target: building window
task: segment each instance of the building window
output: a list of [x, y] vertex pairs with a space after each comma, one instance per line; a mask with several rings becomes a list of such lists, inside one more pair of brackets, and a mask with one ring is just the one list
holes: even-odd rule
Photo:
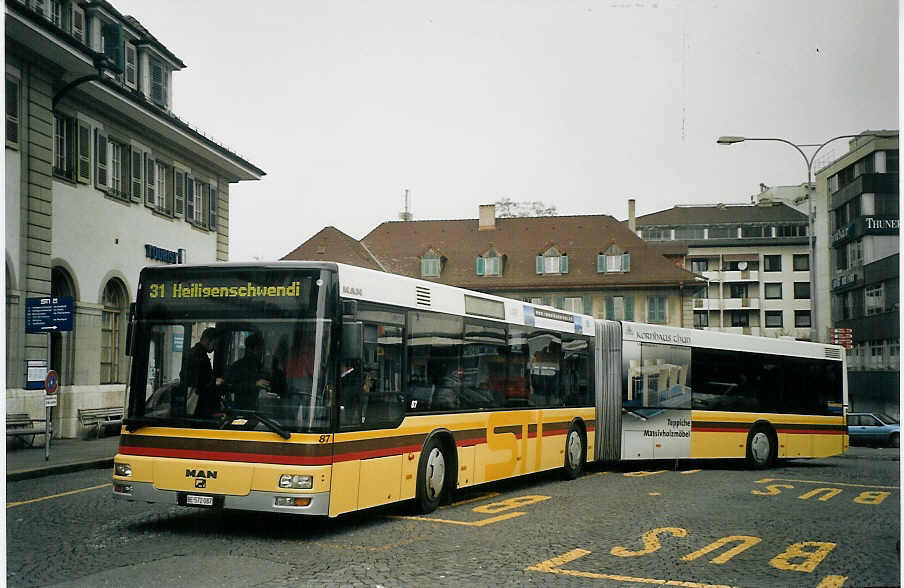
[[861, 265], [863, 260], [863, 248], [862, 241], [859, 240], [848, 243], [848, 262], [850, 267]]
[[800, 328], [809, 328], [811, 325], [810, 310], [794, 310], [794, 326]]
[[713, 226], [708, 229], [708, 239], [736, 239], [738, 236], [738, 226]]
[[542, 254], [536, 257], [536, 274], [563, 274], [568, 273], [568, 259], [567, 254], [562, 253], [555, 247], [551, 247]]
[[19, 81], [7, 75], [6, 80], [6, 145], [11, 147], [18, 148], [19, 144]]
[[73, 1], [71, 8], [72, 12], [71, 33], [78, 41], [84, 43], [85, 16], [83, 10], [75, 5]]
[[730, 311], [731, 327], [749, 327], [749, 315], [748, 311], [744, 310], [737, 310], [733, 311]]
[[881, 369], [885, 366], [884, 343], [882, 340], [869, 341], [870, 355], [869, 367], [872, 369]]
[[865, 287], [865, 312], [867, 316], [872, 315], [879, 314], [885, 311], [885, 299], [884, 284], [880, 283]]
[[810, 282], [794, 282], [794, 299], [810, 299]]
[[498, 276], [502, 274], [503, 259], [493, 247], [476, 259], [476, 271], [477, 275], [490, 276]]
[[677, 227], [675, 230], [675, 240], [703, 240], [705, 237], [705, 229], [702, 227], [692, 227]]
[[892, 370], [899, 371], [900, 367], [899, 360], [899, 339], [890, 339], [886, 341], [887, 357], [887, 368]]
[[72, 119], [59, 114], [54, 114], [54, 140], [53, 144], [54, 152], [53, 174], [75, 181], [75, 121]]
[[435, 251], [431, 249], [424, 254], [421, 259], [421, 277], [439, 277], [441, 272], [441, 258]]
[[844, 245], [834, 250], [836, 261], [836, 270], [843, 270], [847, 269], [848, 265], [848, 249], [846, 245]]
[[764, 271], [769, 272], [776, 272], [781, 271], [782, 267], [781, 260], [781, 255], [764, 255], [763, 259], [764, 261]]
[[108, 282], [103, 293], [103, 301], [101, 339], [100, 384], [121, 383], [122, 348], [121, 344], [122, 332], [122, 322], [126, 297], [123, 288], [119, 280], [113, 279]]
[[168, 178], [170, 177], [169, 168], [164, 164], [154, 161], [156, 186], [157, 209], [164, 214], [170, 215], [172, 211], [171, 191], [168, 188]]
[[634, 321], [634, 296], [609, 296], [605, 298], [605, 318], [612, 320], [621, 320]]
[[563, 306], [565, 311], [580, 314], [584, 313], [585, 308], [584, 305], [584, 298], [579, 296], [580, 297], [565, 297]]
[[793, 254], [793, 271], [809, 271], [809, 254]]
[[[130, 178], [130, 174], [128, 170], [129, 157], [123, 157], [123, 151], [127, 151], [122, 144], [110, 140], [109, 145], [111, 173], [111, 186], [113, 194], [121, 197], [126, 195], [123, 183], [124, 179]], [[125, 167], [126, 173], [123, 173]]]
[[760, 225], [741, 225], [741, 238], [761, 238], [765, 236], [771, 237], [771, 231], [767, 235], [764, 226]]
[[730, 298], [735, 299], [748, 298], [748, 285], [745, 283], [735, 283], [729, 285]]
[[808, 233], [808, 228], [806, 224], [796, 224], [794, 225], [780, 225], [776, 226], [776, 237], [782, 238], [805, 237]]
[[195, 224], [199, 225], [203, 225], [204, 209], [205, 211], [203, 194], [205, 190], [205, 184], [198, 180], [193, 180], [194, 188], [193, 192], [194, 196], [193, 217], [192, 219]]
[[695, 259], [691, 260], [691, 271], [695, 273], [700, 273], [708, 271], [709, 265], [709, 260], [704, 258], [705, 259]]
[[765, 283], [764, 286], [764, 297], [767, 299], [782, 299], [782, 283]]
[[630, 271], [630, 253], [621, 253], [618, 249], [613, 246], [607, 252], [598, 254], [597, 259], [597, 271], [600, 273], [626, 273]]
[[783, 325], [783, 311], [765, 311], [765, 326], [769, 328], [781, 328]]
[[658, 229], [643, 229], [642, 231], [643, 239], [647, 241], [654, 241], [669, 240], [670, 236], [670, 231], [656, 228]]
[[701, 328], [708, 327], [709, 325], [708, 317], [709, 315], [708, 311], [694, 311], [693, 320], [693, 324], [695, 328]]
[[126, 40], [125, 47], [125, 84], [134, 89], [137, 85], [137, 55], [135, 46]]
[[655, 324], [663, 324], [667, 322], [667, 298], [664, 296], [647, 296], [647, 322]]
[[164, 64], [155, 58], [149, 59], [150, 81], [150, 93], [151, 101], [161, 107], [167, 108], [167, 72]]

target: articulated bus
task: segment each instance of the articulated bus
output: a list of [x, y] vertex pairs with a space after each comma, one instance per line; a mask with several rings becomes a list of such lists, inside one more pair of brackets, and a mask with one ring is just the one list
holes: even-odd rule
[[132, 363], [119, 451], [114, 460], [113, 493], [116, 498], [192, 506], [331, 516], [408, 499], [422, 512], [431, 512], [457, 489], [529, 473], [560, 468], [566, 478], [577, 478], [587, 461], [680, 458], [744, 458], [754, 467], [768, 467], [778, 458], [833, 456], [846, 450], [846, 381], [843, 349], [835, 346], [606, 320], [430, 282], [335, 263], [275, 262], [144, 268], [129, 323], [128, 348]]

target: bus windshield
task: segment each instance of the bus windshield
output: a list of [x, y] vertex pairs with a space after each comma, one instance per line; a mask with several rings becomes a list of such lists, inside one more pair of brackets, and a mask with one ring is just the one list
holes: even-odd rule
[[[270, 431], [286, 436], [293, 432], [318, 432], [331, 430], [331, 387], [326, 386], [330, 344], [331, 320], [318, 317], [316, 274], [296, 283], [304, 295], [290, 300], [269, 300], [270, 308], [223, 296], [221, 300], [207, 297], [197, 301], [173, 299], [171, 284], [155, 282], [156, 296], [153, 304], [144, 301], [145, 319], [138, 312], [126, 426], [133, 430], [142, 426], [161, 426], [193, 428]], [[161, 291], [168, 299], [160, 302]]]

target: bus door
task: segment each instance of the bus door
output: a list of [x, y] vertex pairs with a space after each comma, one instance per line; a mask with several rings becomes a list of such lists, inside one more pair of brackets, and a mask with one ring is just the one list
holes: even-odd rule
[[598, 459], [604, 461], [618, 461], [621, 457], [622, 393], [622, 326], [618, 321], [598, 320], [595, 323], [595, 361], [596, 407], [597, 420], [596, 427], [596, 454]]

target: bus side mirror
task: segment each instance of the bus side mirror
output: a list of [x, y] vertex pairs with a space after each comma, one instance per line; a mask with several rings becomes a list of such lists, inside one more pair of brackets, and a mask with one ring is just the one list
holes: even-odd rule
[[342, 329], [341, 352], [341, 359], [346, 360], [360, 360], [363, 356], [363, 323], [359, 321], [353, 321], [349, 322], [343, 322]]
[[130, 303], [126, 337], [125, 355], [131, 357], [132, 354], [134, 331], [134, 322], [136, 303]]

